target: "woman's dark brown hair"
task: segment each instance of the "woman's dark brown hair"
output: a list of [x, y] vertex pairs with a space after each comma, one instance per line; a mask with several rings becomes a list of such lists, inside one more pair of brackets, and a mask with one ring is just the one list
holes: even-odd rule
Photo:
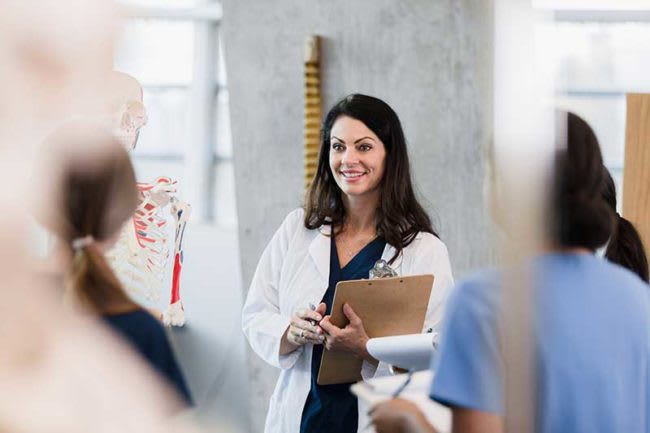
[[334, 229], [343, 227], [346, 217], [340, 189], [334, 179], [329, 166], [330, 137], [332, 127], [340, 116], [347, 116], [362, 122], [377, 135], [384, 145], [386, 150], [385, 174], [382, 180], [380, 198], [376, 214], [376, 230], [378, 235], [382, 237], [398, 251], [391, 259], [391, 263], [398, 257], [402, 250], [412, 242], [418, 232], [427, 232], [437, 235], [432, 228], [428, 215], [415, 196], [412, 184], [406, 142], [399, 118], [389, 105], [377, 98], [359, 94], [352, 94], [339, 101], [328, 113], [324, 121], [321, 132], [321, 143], [316, 174], [306, 195], [304, 224], [307, 229], [315, 229], [323, 225], [331, 225]]
[[630, 221], [619, 215], [616, 211], [617, 204], [616, 189], [615, 184], [608, 170], [603, 166], [604, 174], [606, 179], [603, 191], [602, 196], [605, 201], [616, 214], [617, 224], [607, 246], [605, 257], [610, 261], [629, 269], [638, 275], [644, 282], [649, 282], [649, 267], [646, 253], [641, 239], [637, 231]]
[[583, 119], [572, 113], [565, 113], [566, 125], [566, 139], [563, 147], [556, 152], [554, 202], [552, 209], [554, 240], [561, 247], [579, 247], [594, 250], [607, 242], [615, 227], [614, 213], [602, 197], [605, 180], [602, 157], [598, 141], [592, 129]]
[[[67, 283], [73, 299], [87, 309], [99, 314], [119, 313], [136, 309], [137, 305], [127, 295], [96, 243], [114, 239], [127, 219], [134, 213], [138, 200], [138, 195], [134, 171], [127, 151], [114, 137], [97, 125], [77, 122], [65, 126], [56, 132], [47, 140], [44, 151], [48, 158], [47, 164], [54, 165], [52, 180], [54, 189], [53, 213], [47, 223], [55, 232], [72, 257], [71, 265], [67, 273]], [[76, 249], [72, 248], [73, 240], [92, 236], [93, 242]]]

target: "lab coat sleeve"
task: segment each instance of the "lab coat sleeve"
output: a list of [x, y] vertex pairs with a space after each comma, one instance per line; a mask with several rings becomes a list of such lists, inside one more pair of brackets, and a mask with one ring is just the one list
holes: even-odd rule
[[412, 274], [423, 274], [432, 273], [434, 276], [434, 281], [424, 322], [423, 332], [432, 332], [437, 335], [439, 341], [440, 333], [448, 297], [454, 284], [448, 251], [444, 243], [432, 235], [427, 234], [426, 242], [422, 245], [423, 252], [416, 257]]
[[[408, 275], [434, 274], [434, 281], [425, 318], [422, 332], [432, 332], [434, 340], [439, 342], [446, 301], [454, 283], [448, 252], [444, 243], [431, 234], [426, 233], [422, 235], [417, 249], [414, 253], [408, 271]], [[391, 374], [390, 366], [382, 361], [376, 366], [364, 360], [362, 367], [362, 376], [364, 380]]]
[[252, 349], [263, 359], [271, 365], [283, 369], [287, 369], [292, 367], [304, 349], [301, 347], [287, 355], [279, 355], [281, 338], [289, 326], [291, 318], [288, 314], [281, 314], [279, 306], [279, 294], [278, 290], [282, 268], [291, 240], [302, 221], [303, 210], [299, 209], [288, 215], [265, 249], [260, 259], [249, 289], [242, 313], [242, 324], [244, 333]]

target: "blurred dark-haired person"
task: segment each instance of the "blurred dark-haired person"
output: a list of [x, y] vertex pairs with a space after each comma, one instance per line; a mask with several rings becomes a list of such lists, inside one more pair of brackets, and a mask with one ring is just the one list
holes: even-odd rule
[[425, 329], [439, 330], [448, 291], [453, 283], [447, 249], [435, 233], [428, 216], [416, 198], [412, 185], [405, 137], [398, 116], [385, 102], [370, 96], [352, 94], [334, 105], [324, 120], [317, 171], [305, 198], [304, 208], [291, 212], [274, 235], [261, 257], [243, 309], [243, 329], [252, 348], [265, 362], [282, 369], [268, 409], [265, 433], [353, 433], [359, 430], [357, 399], [348, 391], [350, 384], [320, 385], [316, 383], [323, 349], [352, 352], [364, 359], [362, 374], [364, 378], [390, 374], [387, 366], [374, 360], [366, 350], [367, 335], [361, 320], [349, 306], [343, 306], [350, 323], [342, 330], [329, 322], [335, 287], [339, 281], [367, 278], [376, 261], [382, 257], [400, 275], [434, 274], [435, 278], [425, 320]]
[[608, 170], [604, 167], [606, 180], [603, 192], [603, 197], [606, 202], [615, 213], [616, 227], [611, 236], [609, 241], [606, 246], [604, 254], [605, 258], [612, 262], [629, 269], [638, 275], [646, 283], [650, 282], [649, 277], [649, 268], [647, 256], [641, 239], [637, 231], [631, 222], [623, 217], [616, 211], [617, 205], [616, 186]]
[[[650, 308], [647, 285], [630, 271], [595, 256], [594, 251], [606, 243], [616, 226], [614, 212], [601, 197], [605, 180], [600, 149], [593, 131], [583, 119], [568, 113], [566, 148], [556, 153], [554, 197], [550, 207], [550, 251], [533, 261], [532, 321], [534, 362], [536, 371], [535, 402], [535, 431], [542, 433], [583, 433], [650, 432]], [[502, 433], [504, 428], [503, 360], [500, 348], [499, 321], [503, 314], [501, 298], [502, 274], [496, 270], [480, 274], [459, 284], [450, 297], [441, 345], [433, 368], [435, 372], [430, 397], [452, 409], [452, 432], [475, 433]], [[396, 399], [377, 406], [372, 414], [378, 432], [435, 432], [416, 407], [408, 401]]]
[[53, 201], [47, 214], [42, 215], [43, 223], [57, 236], [58, 256], [64, 266], [64, 299], [67, 305], [76, 312], [98, 316], [134, 349], [164, 379], [173, 387], [187, 404], [191, 404], [191, 398], [181, 371], [178, 366], [161, 323], [129, 298], [103, 255], [117, 242], [122, 225], [132, 216], [138, 201], [135, 174], [127, 151], [113, 135], [94, 123], [75, 121], [64, 126], [50, 136], [43, 147], [40, 166], [53, 172], [48, 181]]

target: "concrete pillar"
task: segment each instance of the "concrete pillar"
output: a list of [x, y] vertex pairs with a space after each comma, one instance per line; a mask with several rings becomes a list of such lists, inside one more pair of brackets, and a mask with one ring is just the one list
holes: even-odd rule
[[[322, 35], [322, 91], [325, 111], [340, 98], [353, 91], [381, 97], [394, 108], [402, 120], [408, 142], [417, 189], [449, 251], [456, 276], [489, 262], [491, 254], [483, 192], [486, 157], [492, 122], [492, 2], [484, 0], [402, 0], [361, 0], [353, 1], [281, 0], [265, 2], [249, 0], [223, 0], [224, 50], [229, 83], [243, 285], [245, 293], [261, 252], [287, 212], [301, 205], [303, 189], [302, 139], [303, 123], [303, 42], [306, 34]], [[268, 402], [277, 373], [251, 353], [250, 362], [252, 424], [254, 432], [261, 432]]]

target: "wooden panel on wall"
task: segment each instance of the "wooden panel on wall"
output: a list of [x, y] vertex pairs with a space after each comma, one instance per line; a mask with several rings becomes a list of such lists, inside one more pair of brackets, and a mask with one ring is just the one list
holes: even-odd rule
[[318, 36], [311, 35], [306, 38], [305, 45], [304, 76], [304, 146], [305, 188], [308, 188], [316, 172], [320, 140], [321, 106], [320, 71], [320, 40]]
[[642, 238], [646, 251], [650, 251], [650, 94], [627, 94], [627, 108], [624, 175], [623, 184], [623, 215], [634, 224]]

